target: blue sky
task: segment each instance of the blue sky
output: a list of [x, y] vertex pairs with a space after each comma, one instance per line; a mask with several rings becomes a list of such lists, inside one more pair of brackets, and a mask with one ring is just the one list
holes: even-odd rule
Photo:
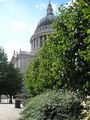
[[[30, 43], [29, 41], [31, 36], [34, 32], [39, 20], [46, 15], [46, 11], [49, 0], [0, 0], [0, 46], [2, 46], [5, 50], [8, 56], [9, 61], [10, 60], [13, 54], [14, 49], [15, 50], [19, 52], [20, 49], [25, 51], [29, 51], [31, 50]], [[51, 0], [51, 3], [53, 7], [55, 15], [57, 13], [57, 9], [60, 4], [64, 4], [69, 2], [71, 0]]]

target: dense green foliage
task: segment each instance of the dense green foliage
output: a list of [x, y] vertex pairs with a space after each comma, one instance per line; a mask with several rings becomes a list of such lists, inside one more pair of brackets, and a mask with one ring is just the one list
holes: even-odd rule
[[[26, 72], [25, 79], [27, 80], [25, 82], [26, 83], [26, 88], [28, 93], [31, 93], [30, 95], [35, 95], [38, 94], [37, 92], [40, 92], [39, 89], [41, 89], [42, 86], [41, 86], [41, 83], [37, 80], [38, 78], [37, 76], [38, 76], [39, 64], [40, 63], [38, 57], [33, 60], [30, 64]], [[38, 82], [37, 81], [38, 81]], [[39, 88], [39, 89], [38, 88]], [[38, 89], [38, 90], [37, 89]]]
[[[0, 93], [1, 95], [3, 91], [4, 93], [4, 88], [5, 90], [4, 85], [6, 77], [7, 65], [8, 67], [7, 59], [7, 55], [5, 53], [3, 48], [1, 46], [0, 51]], [[3, 79], [3, 83], [2, 81]]]
[[11, 96], [16, 94], [18, 94], [16, 93], [21, 91], [22, 81], [22, 77], [20, 72], [17, 68], [13, 68], [15, 67], [10, 63], [8, 63], [7, 59], [7, 55], [5, 54], [4, 49], [0, 48], [0, 96], [2, 94], [9, 95], [11, 99]]
[[8, 68], [6, 78], [8, 80], [4, 81], [6, 82], [6, 90], [7, 94], [11, 95], [15, 95], [20, 92], [21, 92], [22, 82], [22, 76], [18, 68], [14, 68], [13, 64], [9, 63], [11, 64], [8, 64]]
[[[90, 33], [87, 33], [87, 32], [89, 29], [90, 21], [89, 17], [86, 16], [90, 14], [89, 13], [90, 6], [89, 2], [84, 2], [84, 0], [80, 1], [81, 0], [76, 0], [78, 1], [72, 4], [74, 5], [68, 8], [69, 9], [62, 8], [60, 9], [61, 13], [58, 17], [58, 19], [55, 25], [56, 30], [57, 32], [55, 36], [53, 37], [55, 38], [54, 41], [53, 41], [56, 48], [55, 49], [57, 50], [59, 61], [63, 62], [57, 65], [63, 69], [60, 70], [60, 74], [59, 74], [61, 78], [60, 79], [61, 82], [60, 87], [64, 87], [63, 86], [69, 89], [76, 90], [80, 90], [85, 92], [87, 88], [87, 92], [88, 91], [90, 87], [90, 62], [87, 55], [86, 60], [84, 57], [83, 53], [89, 49], [90, 49]], [[87, 9], [87, 12], [83, 12], [83, 11]], [[58, 41], [55, 41], [56, 40]], [[88, 51], [89, 53], [89, 50]]]
[[81, 91], [85, 93], [89, 93], [90, 85], [90, 12], [90, 2], [87, 0], [86, 1], [82, 0], [77, 0], [77, 1], [67, 8], [61, 7], [59, 8], [59, 12], [57, 17], [57, 21], [54, 23], [53, 28], [55, 29], [55, 33], [51, 36], [49, 36], [46, 42], [33, 62], [30, 64], [28, 69], [25, 75], [26, 86], [27, 92], [31, 95], [36, 95], [48, 89], [58, 89], [63, 88], [70, 89], [73, 91], [77, 91], [77, 90]]
[[55, 91], [49, 91], [30, 99], [26, 104], [26, 107], [22, 114], [22, 120], [80, 120], [80, 116], [82, 107], [80, 104], [81, 100], [76, 93], [73, 93], [69, 91], [70, 92], [66, 91], [62, 92], [63, 91], [57, 91], [53, 90]]
[[[83, 110], [81, 106], [80, 105], [80, 100], [75, 93], [76, 90], [80, 93], [84, 93], [90, 95], [90, 2], [87, 0], [76, 0], [76, 1], [66, 8], [62, 6], [59, 9], [57, 20], [52, 26], [55, 30], [53, 34], [48, 36], [46, 41], [44, 45], [39, 52], [36, 57], [30, 64], [26, 72], [25, 76], [25, 80], [27, 92], [30, 97], [33, 96], [37, 96], [32, 98], [31, 98], [26, 105], [26, 107], [23, 113], [22, 120], [74, 120], [78, 120], [82, 119], [84, 120], [85, 115], [82, 111], [82, 115], [80, 116], [82, 110], [84, 111], [86, 108]], [[65, 91], [61, 93], [59, 92], [53, 91], [53, 89], [59, 90], [57, 89], [67, 90], [67, 89], [71, 91], [66, 93]], [[90, 115], [88, 110], [87, 109], [86, 113], [88, 120], [90, 119]], [[46, 93], [40, 94], [43, 92], [44, 92]], [[49, 92], [45, 92], [46, 91], [50, 91]], [[90, 106], [90, 102], [89, 105], [87, 106]]]

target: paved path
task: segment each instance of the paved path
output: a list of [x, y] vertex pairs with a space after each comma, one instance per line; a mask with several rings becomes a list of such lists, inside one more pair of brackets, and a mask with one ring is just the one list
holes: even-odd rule
[[18, 120], [20, 118], [20, 114], [22, 110], [22, 109], [15, 108], [15, 105], [13, 104], [0, 104], [0, 120]]

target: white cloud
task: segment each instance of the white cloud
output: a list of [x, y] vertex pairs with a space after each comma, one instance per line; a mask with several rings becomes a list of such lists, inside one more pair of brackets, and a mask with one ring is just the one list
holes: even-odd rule
[[33, 23], [33, 24], [28, 23], [30, 24], [23, 23], [19, 21], [15, 20], [12, 20], [11, 29], [12, 30], [11, 33], [12, 34], [10, 38], [10, 39], [7, 40], [4, 46], [5, 49], [8, 55], [8, 57], [9, 61], [10, 61], [14, 51], [15, 50], [19, 52], [20, 50], [21, 49], [25, 51], [30, 51], [30, 43], [29, 42], [31, 35], [33, 35], [34, 32], [37, 25], [38, 24]]
[[57, 12], [58, 10], [58, 4], [53, 3], [52, 5], [54, 12]]
[[[42, 3], [38, 3], [40, 4], [36, 4], [35, 7], [36, 8], [42, 10], [46, 10], [48, 5], [49, 4]], [[52, 3], [52, 5], [54, 12], [57, 12], [58, 6], [58, 4]]]
[[31, 26], [30, 29], [30, 31], [28, 31], [32, 34], [30, 35], [34, 34], [35, 31], [38, 23], [37, 22], [34, 24], [29, 25]]
[[16, 0], [0, 0], [1, 3], [10, 2], [11, 3], [15, 1]]
[[37, 8], [41, 10], [46, 9], [47, 8], [46, 4], [42, 3], [38, 4], [37, 5], [36, 3], [35, 8]]
[[8, 40], [8, 42], [5, 42], [7, 43], [3, 46], [8, 56], [9, 61], [10, 61], [14, 51], [15, 50], [19, 51], [21, 46], [19, 42], [16, 42], [16, 40]]
[[0, 0], [1, 3], [5, 2], [7, 0]]
[[17, 32], [22, 32], [25, 28], [25, 24], [21, 21], [15, 20], [15, 19], [11, 21], [11, 25], [12, 29], [16, 31]]
[[[5, 51], [6, 52], [8, 56], [8, 60], [10, 61], [13, 55], [14, 51], [14, 50], [19, 53], [20, 49], [24, 51], [29, 51], [30, 53], [30, 45], [29, 40], [25, 41], [22, 42], [22, 43], [18, 40], [13, 39], [12, 42], [10, 39], [9, 43], [8, 41], [4, 47]], [[30, 39], [30, 38], [29, 37], [29, 39]], [[28, 43], [27, 44], [27, 42], [28, 42]]]

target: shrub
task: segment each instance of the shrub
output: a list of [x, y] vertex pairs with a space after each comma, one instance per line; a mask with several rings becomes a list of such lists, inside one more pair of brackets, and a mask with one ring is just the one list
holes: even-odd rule
[[89, 96], [85, 99], [87, 100], [85, 100], [81, 103], [84, 107], [83, 111], [82, 112], [82, 120], [90, 120], [90, 96]]
[[22, 120], [80, 120], [80, 116], [82, 108], [81, 103], [80, 105], [81, 101], [81, 100], [76, 93], [73, 93], [69, 91], [70, 92], [66, 91], [62, 92], [63, 91], [58, 91], [58, 92], [54, 90], [55, 91], [49, 91], [35, 97], [30, 99], [27, 103], [24, 110], [22, 114]]

